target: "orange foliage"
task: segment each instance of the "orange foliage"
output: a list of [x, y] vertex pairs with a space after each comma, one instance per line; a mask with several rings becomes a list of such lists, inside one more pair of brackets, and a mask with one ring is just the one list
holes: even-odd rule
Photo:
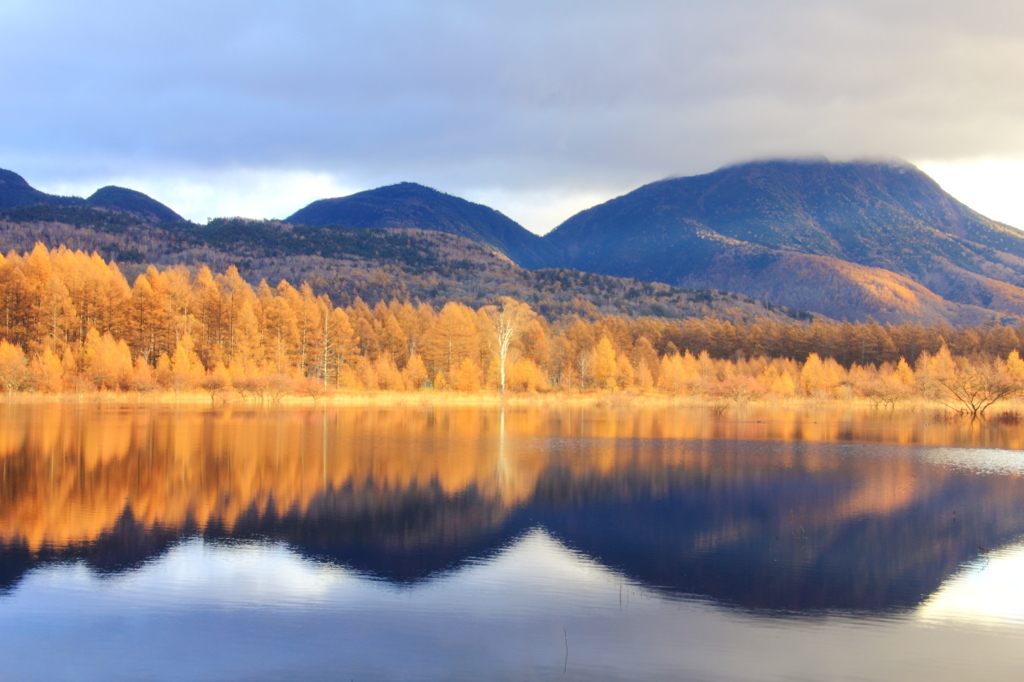
[[[1012, 328], [993, 325], [961, 329], [868, 323], [783, 323], [763, 319], [741, 324], [712, 318], [679, 320], [574, 315], [550, 322], [511, 298], [476, 310], [454, 301], [439, 310], [406, 301], [377, 302], [372, 309], [359, 298], [348, 308], [335, 307], [326, 296], [317, 296], [309, 283], [250, 286], [233, 266], [220, 275], [202, 267], [194, 275], [183, 267], [149, 268], [130, 285], [116, 266], [93, 254], [37, 246], [29, 253], [0, 257], [0, 341], [5, 344], [0, 379], [6, 391], [148, 391], [161, 387], [178, 391], [215, 390], [219, 384], [232, 385], [247, 396], [278, 396], [293, 390], [309, 395], [341, 390], [417, 390], [426, 386], [461, 391], [500, 390], [503, 369], [511, 391], [581, 390], [656, 391], [673, 396], [741, 400], [761, 396], [841, 399], [860, 397], [887, 404], [913, 396], [941, 399], [949, 395], [949, 381], [970, 353], [1002, 373], [1017, 386], [1024, 386], [1024, 364], [1017, 352], [1020, 334]], [[502, 325], [503, 316], [518, 312], [515, 325]]]

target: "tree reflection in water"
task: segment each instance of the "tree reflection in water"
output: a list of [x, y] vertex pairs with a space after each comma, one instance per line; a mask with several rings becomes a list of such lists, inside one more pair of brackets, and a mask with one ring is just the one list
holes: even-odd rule
[[877, 614], [914, 609], [963, 563], [1024, 533], [1024, 488], [1019, 474], [952, 467], [929, 456], [940, 446], [1020, 447], [1018, 429], [929, 424], [925, 416], [891, 417], [868, 412], [749, 412], [740, 420], [669, 409], [437, 409], [433, 408], [281, 410], [114, 407], [51, 404], [8, 406], [0, 416], [0, 590], [11, 590], [33, 566], [82, 559], [97, 572], [129, 572], [191, 536], [213, 541], [267, 539], [285, 544], [303, 556], [344, 566], [396, 583], [414, 584], [488, 557], [539, 526], [566, 545], [662, 594], [703, 597], [768, 615]]

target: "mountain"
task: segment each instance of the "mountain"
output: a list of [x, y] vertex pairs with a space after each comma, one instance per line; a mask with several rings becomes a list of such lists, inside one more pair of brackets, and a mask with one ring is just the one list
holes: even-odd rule
[[315, 201], [285, 219], [287, 223], [317, 226], [340, 225], [350, 228], [412, 228], [437, 231], [464, 237], [493, 247], [523, 267], [538, 268], [555, 261], [556, 257], [546, 241], [495, 210], [415, 183], [404, 182], [337, 198]]
[[86, 203], [79, 197], [63, 197], [44, 193], [31, 187], [23, 177], [9, 170], [0, 169], [0, 208], [11, 208], [25, 205], [44, 204], [63, 206], [80, 205]]
[[[105, 187], [86, 199], [45, 195], [10, 171], [0, 171], [0, 217], [12, 225], [2, 242], [9, 247], [30, 248], [33, 239], [97, 249], [120, 262], [193, 262], [202, 255], [218, 268], [237, 263], [253, 277], [328, 277], [332, 296], [412, 295], [435, 302], [446, 296], [469, 304], [502, 293], [524, 297], [533, 285], [568, 305], [569, 286], [581, 286], [584, 297], [602, 310], [658, 311], [660, 303], [620, 298], [635, 284], [584, 279], [582, 272], [674, 286], [674, 292], [717, 290], [741, 294], [755, 308], [774, 305], [839, 319], [968, 324], [1024, 316], [1024, 233], [980, 215], [948, 195], [930, 178], [907, 162], [834, 162], [816, 159], [762, 161], [735, 165], [703, 175], [661, 180], [579, 213], [542, 239], [493, 209], [413, 183], [402, 183], [338, 198], [317, 201], [280, 221], [212, 221], [208, 227], [193, 225], [148, 196], [125, 188]], [[672, 293], [675, 303], [664, 309], [669, 316], [695, 314], [690, 293]], [[528, 272], [549, 267], [571, 275], [535, 276]], [[358, 280], [359, 273], [388, 272], [382, 279]], [[179, 222], [173, 230], [157, 230], [153, 222]]]
[[933, 180], [913, 166], [900, 162], [830, 162], [823, 160], [773, 160], [736, 165], [703, 175], [658, 181], [571, 217], [545, 238], [560, 255], [562, 267], [688, 286], [713, 286], [839, 317], [861, 319], [870, 315], [882, 320], [973, 321], [987, 309], [1024, 315], [1024, 234], [980, 215], [945, 193]]
[[87, 199], [76, 197], [67, 197], [48, 194], [31, 187], [23, 177], [9, 170], [0, 169], [0, 209], [42, 205], [59, 207], [76, 206], [99, 208], [135, 214], [147, 220], [174, 222], [184, 220], [178, 214], [163, 204], [138, 191], [114, 186], [102, 187]]
[[215, 219], [202, 226], [189, 222], [153, 224], [133, 214], [76, 206], [58, 207], [42, 204], [0, 210], [0, 253], [30, 251], [36, 243], [97, 253], [117, 263], [130, 282], [150, 265], [208, 267], [217, 272], [235, 265], [245, 279], [255, 286], [264, 278], [274, 286], [283, 279], [296, 283], [308, 281], [318, 294], [327, 293], [336, 305], [350, 305], [358, 296], [371, 305], [393, 298], [426, 301], [439, 309], [450, 300], [476, 307], [510, 296], [530, 303], [536, 311], [552, 320], [568, 314], [589, 317], [605, 314], [675, 318], [711, 317], [736, 323], [762, 319], [785, 321], [813, 319], [811, 314], [721, 291], [683, 289], [666, 285], [560, 269], [526, 270], [485, 244], [464, 237], [430, 230], [397, 228], [387, 230], [295, 225], [274, 221]]
[[136, 214], [146, 219], [167, 222], [176, 222], [183, 221], [182, 217], [165, 205], [138, 191], [114, 186], [107, 186], [98, 190], [87, 199], [86, 203], [92, 207], [109, 209]]

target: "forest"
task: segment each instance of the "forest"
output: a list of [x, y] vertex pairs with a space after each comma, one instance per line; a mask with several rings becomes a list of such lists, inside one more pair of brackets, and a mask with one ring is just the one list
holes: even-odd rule
[[1024, 365], [1018, 354], [1021, 329], [995, 324], [963, 327], [768, 319], [734, 322], [713, 317], [680, 319], [601, 314], [542, 317], [525, 302], [504, 296], [475, 308], [453, 301], [438, 307], [416, 300], [381, 301], [371, 307], [358, 298], [349, 306], [337, 306], [307, 283], [250, 286], [233, 266], [218, 274], [205, 267], [150, 267], [129, 282], [117, 265], [95, 254], [38, 244], [29, 252], [0, 255], [0, 382], [7, 393], [198, 392], [272, 402], [290, 394], [318, 397], [337, 391], [436, 391], [487, 392], [616, 391], [730, 401], [800, 397], [862, 400], [891, 405], [913, 397], [944, 401], [957, 410], [978, 414], [1024, 387]]
[[327, 293], [335, 305], [351, 306], [359, 297], [372, 306], [392, 299], [425, 301], [438, 310], [451, 300], [476, 308], [504, 295], [529, 302], [532, 308], [549, 319], [572, 313], [589, 316], [595, 312], [680, 318], [713, 316], [731, 320], [756, 317], [814, 319], [812, 314], [725, 291], [681, 288], [663, 284], [557, 268], [530, 270], [520, 267], [489, 246], [461, 236], [423, 229], [351, 229], [340, 226], [296, 226], [278, 221], [217, 218], [203, 225], [188, 222], [152, 223], [124, 213], [91, 208], [36, 205], [0, 211], [0, 253], [31, 251], [38, 242], [52, 248], [66, 247], [100, 255], [117, 264], [132, 283], [151, 263], [160, 268], [182, 265], [195, 269], [205, 265], [214, 271], [224, 271], [234, 264], [243, 278], [255, 287], [262, 278], [270, 282], [308, 282], [318, 294]]

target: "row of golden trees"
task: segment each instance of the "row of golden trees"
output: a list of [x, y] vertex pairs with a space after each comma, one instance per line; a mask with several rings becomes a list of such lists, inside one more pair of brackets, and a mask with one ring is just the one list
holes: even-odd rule
[[235, 388], [243, 393], [272, 398], [288, 391], [446, 389], [467, 391], [508, 388], [519, 391], [604, 388], [741, 399], [765, 395], [862, 396], [888, 402], [916, 393], [935, 397], [943, 393], [943, 378], [965, 362], [1009, 383], [1016, 381], [1017, 329], [995, 325], [961, 329], [868, 323], [783, 323], [767, 320], [736, 324], [716, 319], [673, 320], [611, 316], [588, 320], [573, 316], [550, 322], [534, 314], [526, 304], [509, 299], [476, 310], [454, 301], [437, 310], [426, 304], [394, 301], [338, 307], [306, 285], [250, 286], [233, 267], [216, 276], [208, 269], [150, 268], [130, 284], [116, 266], [95, 255], [37, 245], [31, 253], [0, 256], [0, 379], [7, 391], [172, 390]]

